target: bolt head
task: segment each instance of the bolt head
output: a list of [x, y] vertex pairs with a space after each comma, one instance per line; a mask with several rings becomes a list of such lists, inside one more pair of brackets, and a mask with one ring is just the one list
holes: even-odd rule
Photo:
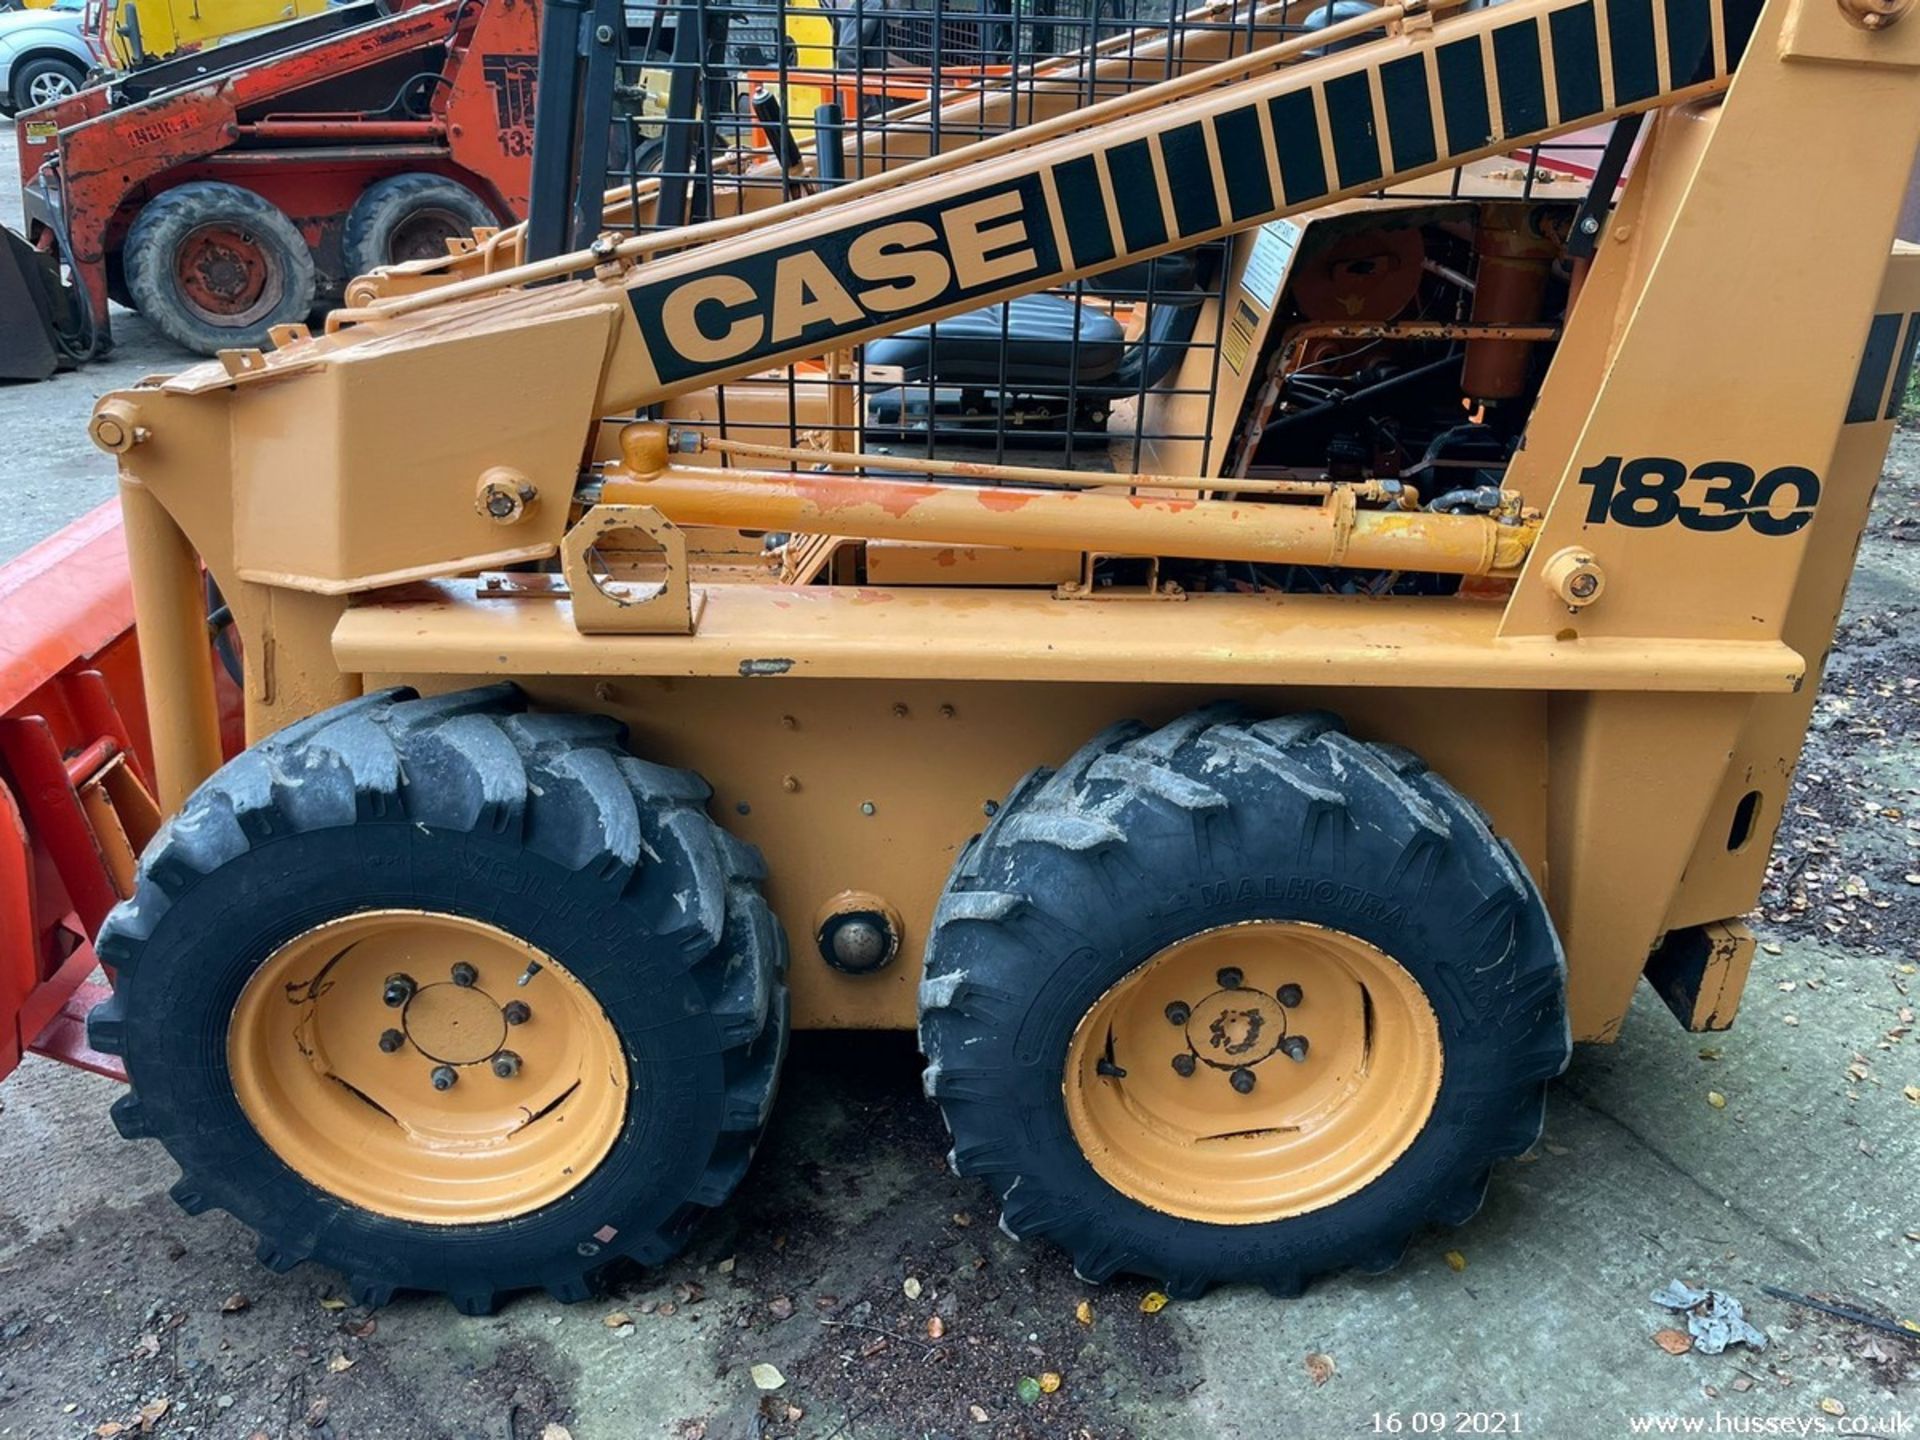
[[1174, 1001], [1167, 1005], [1164, 1012], [1168, 1022], [1175, 1026], [1184, 1026], [1188, 1021], [1191, 1014], [1190, 1008], [1184, 1001]]
[[1191, 1052], [1181, 1052], [1172, 1058], [1172, 1068], [1183, 1077], [1191, 1077], [1195, 1071], [1196, 1065], [1196, 1057]]
[[390, 1028], [383, 1031], [378, 1040], [379, 1047], [382, 1052], [391, 1054], [401, 1049], [405, 1042], [405, 1038], [402, 1032], [397, 1029]]
[[1231, 1072], [1229, 1079], [1232, 1087], [1235, 1091], [1243, 1095], [1250, 1093], [1255, 1087], [1257, 1080], [1254, 1072], [1250, 1069], [1242, 1067]]
[[411, 977], [403, 974], [396, 974], [387, 977], [383, 994], [384, 1003], [390, 1008], [400, 1008], [407, 1004], [414, 994], [416, 987], [415, 983]]
[[471, 987], [477, 983], [478, 976], [476, 968], [471, 964], [464, 962], [459, 962], [452, 966], [450, 974], [453, 984], [463, 987]]
[[1303, 1062], [1307, 1058], [1309, 1047], [1307, 1037], [1292, 1035], [1284, 1038], [1281, 1042], [1280, 1049], [1294, 1062]]
[[1217, 972], [1216, 979], [1219, 988], [1223, 990], [1233, 990], [1241, 988], [1244, 979], [1242, 971], [1236, 967], [1225, 967]]
[[491, 1066], [494, 1075], [503, 1079], [511, 1079], [519, 1073], [522, 1063], [517, 1053], [507, 1050], [501, 1050], [492, 1057]]
[[458, 1080], [457, 1070], [447, 1065], [438, 1065], [430, 1072], [430, 1081], [435, 1091], [445, 1091], [451, 1089]]
[[526, 1023], [531, 1017], [530, 1007], [524, 1002], [516, 1000], [503, 1007], [503, 1017], [508, 1025], [515, 1026]]
[[1297, 984], [1288, 984], [1281, 987], [1277, 992], [1275, 997], [1283, 1007], [1294, 1008], [1300, 1005], [1303, 999], [1302, 987]]

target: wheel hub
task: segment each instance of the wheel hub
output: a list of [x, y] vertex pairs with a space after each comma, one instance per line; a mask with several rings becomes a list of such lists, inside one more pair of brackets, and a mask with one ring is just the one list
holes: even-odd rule
[[1226, 1071], [1255, 1066], [1278, 1053], [1287, 1033], [1286, 1012], [1275, 996], [1257, 989], [1217, 990], [1194, 1006], [1183, 1032], [1188, 1046], [1201, 1063]]
[[242, 989], [228, 1032], [228, 1057], [235, 1095], [248, 1119], [280, 1159], [314, 1184], [364, 1209], [426, 1223], [473, 1223], [522, 1215], [573, 1190], [611, 1150], [625, 1122], [628, 1068], [617, 1034], [590, 991], [550, 956], [483, 922], [443, 913], [391, 910], [346, 916], [297, 936], [269, 956]]
[[1108, 1183], [1150, 1207], [1191, 1219], [1230, 1224], [1262, 1223], [1330, 1205], [1377, 1179], [1417, 1137], [1438, 1095], [1442, 1062], [1437, 1020], [1419, 984], [1392, 958], [1358, 937], [1298, 922], [1256, 922], [1208, 931], [1168, 946], [1111, 987], [1082, 1018], [1071, 1043], [1062, 1087], [1069, 1123], [1091, 1165]]
[[446, 982], [426, 986], [416, 992], [403, 1009], [405, 1033], [417, 1049], [431, 1059], [453, 1065], [467, 1065], [490, 1059], [503, 1047], [508, 1026], [502, 1006], [483, 990]]

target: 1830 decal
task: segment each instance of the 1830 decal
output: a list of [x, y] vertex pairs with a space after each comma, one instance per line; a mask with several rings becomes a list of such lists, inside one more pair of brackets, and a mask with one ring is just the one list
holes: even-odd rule
[[[1733, 531], [1744, 525], [1761, 535], [1777, 537], [1795, 534], [1811, 521], [1823, 488], [1819, 476], [1804, 467], [1782, 466], [1761, 474], [1741, 462], [1712, 461], [1690, 469], [1680, 460], [1658, 457], [1624, 460], [1616, 455], [1583, 470], [1578, 482], [1591, 490], [1586, 519], [1589, 524], [1609, 523], [1635, 528], [1651, 528], [1676, 523], [1689, 530], [1710, 533]], [[1694, 491], [1686, 492], [1688, 482], [1698, 482]]]

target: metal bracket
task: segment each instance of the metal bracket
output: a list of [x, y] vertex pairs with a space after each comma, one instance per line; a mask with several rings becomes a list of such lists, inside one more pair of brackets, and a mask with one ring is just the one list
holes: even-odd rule
[[[566, 533], [562, 543], [563, 570], [571, 595], [575, 628], [586, 634], [692, 634], [704, 596], [698, 605], [689, 585], [687, 544], [683, 532], [651, 505], [598, 505]], [[658, 550], [658, 575], [624, 580], [601, 570], [595, 559], [602, 542], [617, 534], [645, 537]]]

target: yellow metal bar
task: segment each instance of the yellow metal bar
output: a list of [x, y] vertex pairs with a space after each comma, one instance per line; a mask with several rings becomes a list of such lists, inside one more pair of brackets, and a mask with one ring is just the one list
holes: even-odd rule
[[1234, 694], [1244, 687], [1287, 686], [1786, 694], [1800, 683], [1806, 667], [1796, 652], [1777, 642], [1498, 640], [1499, 605], [1468, 599], [1378, 601], [1361, 597], [1192, 595], [1182, 603], [1063, 601], [1046, 591], [719, 584], [694, 588], [705, 601], [693, 635], [580, 635], [564, 598], [488, 600], [476, 580], [448, 580], [346, 610], [332, 633], [335, 663], [378, 684], [397, 677], [507, 675], [910, 679], [1195, 684]]
[[1358, 509], [1351, 494], [1331, 493], [1321, 504], [1292, 504], [1127, 495], [1102, 491], [1048, 491], [917, 483], [820, 474], [784, 474], [671, 466], [653, 477], [610, 471], [601, 488], [605, 504], [651, 505], [676, 523], [906, 540], [1285, 564], [1305, 564], [1482, 576], [1513, 570], [1524, 561], [1534, 532], [1531, 523], [1508, 524], [1489, 517]]
[[211, 653], [206, 625], [205, 593], [199, 557], [164, 506], [141, 484], [123, 480], [121, 498], [135, 603], [136, 624], [161, 809], [171, 815], [222, 760]]

